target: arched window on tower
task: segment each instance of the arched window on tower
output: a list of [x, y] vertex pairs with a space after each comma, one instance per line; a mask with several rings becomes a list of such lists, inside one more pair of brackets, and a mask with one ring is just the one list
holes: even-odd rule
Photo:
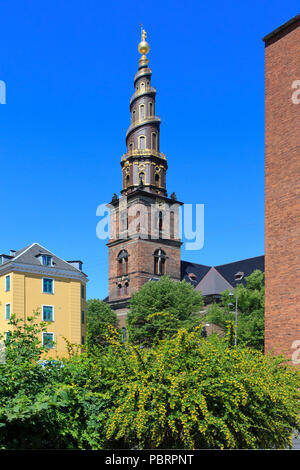
[[140, 120], [143, 120], [145, 117], [145, 107], [143, 103], [141, 106], [140, 104]]
[[175, 238], [175, 234], [174, 219], [175, 218], [174, 213], [172, 210], [170, 213], [170, 238], [173, 239]]
[[144, 172], [140, 172], [139, 175], [139, 184], [143, 186], [144, 184], [145, 186], [145, 174]]
[[144, 136], [139, 136], [139, 149], [144, 150], [145, 150], [146, 146], [146, 137]]
[[158, 215], [158, 231], [159, 239], [163, 238], [162, 237], [163, 229], [163, 215], [161, 211], [160, 211]]
[[158, 187], [160, 186], [160, 177], [158, 173], [155, 173], [155, 186]]
[[159, 249], [154, 252], [154, 274], [159, 275], [164, 275], [166, 271], [165, 270], [165, 266], [166, 256], [164, 251], [160, 249]]
[[133, 110], [132, 115], [132, 122], [135, 122], [136, 118], [136, 110]]
[[157, 150], [157, 135], [156, 133], [152, 133], [152, 149]]
[[129, 189], [128, 188], [130, 184], [130, 176], [128, 173], [125, 178], [125, 189]]
[[118, 262], [118, 276], [125, 275], [129, 274], [128, 273], [128, 252], [125, 250], [121, 250], [117, 258]]
[[151, 102], [149, 102], [149, 116], [153, 116], [153, 103]]

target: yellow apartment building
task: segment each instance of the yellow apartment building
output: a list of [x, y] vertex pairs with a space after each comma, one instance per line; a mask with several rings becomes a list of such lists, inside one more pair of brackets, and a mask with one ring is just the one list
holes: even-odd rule
[[52, 253], [37, 243], [32, 244], [18, 251], [11, 250], [9, 255], [4, 254], [0, 255], [0, 332], [7, 337], [11, 328], [8, 321], [13, 313], [18, 318], [25, 319], [35, 311], [39, 312], [39, 320], [48, 322], [47, 331], [41, 334], [40, 340], [49, 350], [49, 356], [61, 358], [67, 356], [66, 344], [63, 337], [67, 338], [71, 343], [84, 344], [86, 339], [86, 290], [87, 276], [82, 270], [82, 261], [65, 261]]

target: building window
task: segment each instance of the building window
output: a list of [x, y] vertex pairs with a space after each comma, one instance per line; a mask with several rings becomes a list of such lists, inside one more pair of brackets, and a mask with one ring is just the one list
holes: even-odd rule
[[145, 107], [142, 103], [142, 105], [140, 105], [140, 120], [143, 120], [145, 117]]
[[118, 294], [120, 297], [123, 293], [123, 290], [122, 285], [120, 282], [118, 285]]
[[5, 277], [5, 291], [10, 291], [10, 275], [9, 275]]
[[118, 275], [127, 275], [128, 273], [128, 253], [126, 250], [122, 250], [119, 254], [117, 258], [118, 262]]
[[53, 349], [54, 347], [54, 333], [44, 332], [42, 336], [42, 340], [43, 346], [44, 346], [49, 349]]
[[129, 283], [127, 282], [125, 282], [124, 287], [124, 294], [127, 295], [129, 294]]
[[130, 185], [130, 176], [131, 175], [127, 174], [125, 180], [125, 189], [127, 189]]
[[81, 298], [84, 299], [85, 297], [85, 286], [83, 285], [81, 285]]
[[11, 306], [9, 303], [5, 305], [5, 320], [9, 320], [11, 315]]
[[157, 135], [156, 133], [152, 133], [152, 149], [157, 150]]
[[144, 136], [139, 136], [139, 149], [144, 150], [145, 150], [146, 146], [146, 137]]
[[139, 184], [143, 186], [145, 183], [145, 174], [144, 172], [140, 172], [139, 175]]
[[82, 342], [81, 340], [83, 346], [84, 344], [85, 346], [85, 338], [86, 337], [82, 336]]
[[48, 322], [53, 322], [54, 320], [54, 307], [52, 306], [43, 306], [43, 321]]
[[83, 310], [81, 313], [81, 323], [84, 324], [85, 322], [85, 313]]
[[158, 229], [159, 239], [163, 238], [162, 237], [163, 229], [163, 215], [161, 211], [160, 211], [158, 215]]
[[49, 293], [53, 294], [54, 292], [54, 281], [53, 279], [43, 278], [43, 293]]
[[175, 215], [174, 217], [174, 213], [172, 210], [170, 213], [170, 238], [173, 239], [175, 238], [175, 234], [174, 219]]
[[132, 118], [133, 124], [135, 122], [136, 118], [136, 112], [137, 111], [133, 110], [132, 114]]
[[149, 116], [152, 116], [153, 114], [153, 103], [151, 102], [149, 102]]
[[11, 334], [11, 333], [12, 332], [9, 331], [5, 332], [5, 342], [7, 342], [8, 344]]
[[158, 173], [155, 173], [155, 186], [158, 187], [160, 186], [160, 177]]
[[154, 274], [159, 275], [164, 275], [165, 273], [165, 264], [166, 256], [164, 251], [160, 249], [159, 249], [154, 252]]
[[52, 257], [49, 255], [42, 255], [42, 264], [46, 266], [51, 266], [52, 264]]

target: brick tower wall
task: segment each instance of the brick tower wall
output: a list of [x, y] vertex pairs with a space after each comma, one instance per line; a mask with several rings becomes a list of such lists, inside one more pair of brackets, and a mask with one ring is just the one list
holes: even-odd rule
[[264, 38], [265, 46], [265, 264], [266, 286], [265, 328], [265, 351], [284, 355], [296, 364], [295, 359], [300, 360], [300, 19], [299, 15], [295, 19]]

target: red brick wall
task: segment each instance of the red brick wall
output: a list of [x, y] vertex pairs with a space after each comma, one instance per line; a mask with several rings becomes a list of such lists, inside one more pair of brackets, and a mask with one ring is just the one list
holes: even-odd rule
[[300, 19], [293, 25], [288, 27], [273, 38], [266, 41], [265, 56], [265, 209], [265, 258], [266, 292], [265, 351], [277, 354], [283, 354], [290, 360], [300, 345], [293, 349], [293, 342], [300, 340], [300, 104], [293, 103], [292, 96], [296, 90], [292, 88], [292, 83], [296, 80], [300, 80]]

